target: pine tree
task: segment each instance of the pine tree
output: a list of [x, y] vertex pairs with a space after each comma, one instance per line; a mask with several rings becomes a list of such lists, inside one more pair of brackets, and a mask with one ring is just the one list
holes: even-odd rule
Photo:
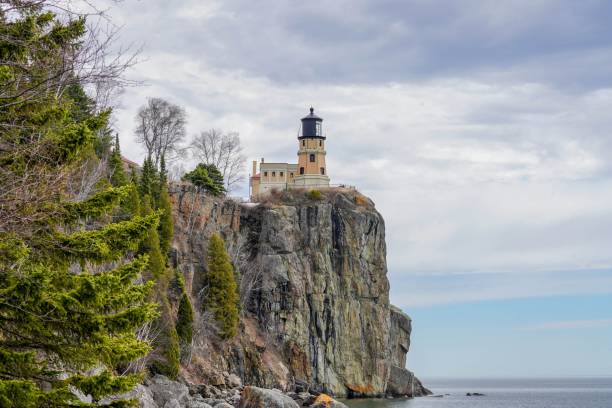
[[108, 164], [110, 175], [110, 181], [113, 186], [122, 186], [128, 184], [128, 179], [125, 173], [121, 156], [119, 142], [119, 138], [118, 133], [115, 138], [115, 142], [114, 147], [110, 156]]
[[[65, 56], [78, 47], [85, 34], [85, 22], [81, 19], [62, 22], [51, 13], [44, 12], [33, 2], [19, 5], [10, 20], [0, 13], [0, 89], [3, 96], [0, 123], [11, 125], [0, 127], [0, 190], [2, 194], [0, 205], [0, 372], [0, 406], [26, 408], [43, 407], [96, 406], [104, 396], [128, 391], [141, 379], [140, 375], [119, 375], [114, 368], [146, 355], [151, 347], [135, 337], [135, 330], [155, 316], [155, 305], [147, 300], [152, 286], [134, 283], [148, 263], [145, 255], [129, 262], [126, 255], [135, 250], [148, 231], [157, 227], [157, 215], [138, 216], [119, 222], [108, 222], [108, 216], [130, 192], [129, 186], [96, 190], [85, 199], [76, 199], [64, 188], [83, 161], [92, 155], [97, 141], [107, 127], [109, 112], [94, 113], [82, 110], [75, 114], [76, 103], [69, 93], [62, 93], [64, 85], [57, 74], [66, 69]], [[92, 397], [93, 404], [81, 403], [72, 391], [79, 391]], [[128, 406], [129, 402], [116, 402], [113, 406]], [[95, 368], [95, 374], [85, 374]]]
[[225, 193], [226, 191], [224, 186], [223, 177], [216, 167], [213, 165], [209, 165], [201, 163], [196, 166], [196, 168], [183, 176], [183, 179], [189, 181], [196, 186], [205, 190], [214, 196], [219, 196]]
[[207, 289], [203, 301], [203, 310], [212, 312], [219, 327], [219, 334], [222, 339], [228, 339], [234, 337], [236, 333], [238, 322], [238, 298], [237, 285], [230, 259], [226, 251], [223, 239], [217, 234], [213, 234], [209, 241], [207, 261], [208, 270], [206, 276]]
[[183, 292], [180, 299], [177, 317], [176, 329], [182, 351], [183, 349], [182, 355], [185, 355], [191, 345], [193, 337], [193, 307], [188, 295], [183, 288]]
[[175, 327], [172, 323], [171, 308], [166, 293], [158, 293], [160, 308], [160, 316], [155, 323], [159, 334], [155, 340], [155, 346], [157, 353], [162, 358], [153, 360], [150, 364], [150, 368], [152, 372], [164, 375], [174, 379], [177, 377], [180, 367], [180, 353], [179, 338]]
[[160, 168], [157, 186], [157, 194], [156, 207], [160, 212], [159, 237], [161, 251], [167, 258], [171, 245], [174, 231], [172, 213], [172, 206], [168, 190], [168, 186], [167, 173], [163, 156], [161, 157]]
[[[168, 297], [170, 278], [170, 269], [166, 266], [167, 258], [160, 248], [160, 243], [157, 226], [150, 228], [140, 248], [140, 252], [149, 257], [148, 278], [154, 285], [153, 299], [159, 306], [160, 317], [153, 323], [159, 333], [153, 344], [157, 353], [162, 358], [153, 360], [150, 367], [153, 372], [165, 375], [173, 379], [177, 376], [180, 364], [180, 354], [179, 339], [173, 321], [172, 312]], [[142, 198], [141, 211], [143, 217], [153, 213], [150, 196], [146, 195]]]
[[[157, 180], [157, 173], [150, 158], [146, 158], [143, 163], [141, 171], [140, 180], [140, 193], [141, 197], [149, 196], [151, 199], [155, 198], [155, 188]], [[151, 203], [152, 207], [154, 207], [154, 203]]]
[[[149, 262], [148, 272], [151, 274], [151, 278], [161, 286], [160, 289], [165, 291], [167, 288], [167, 274], [165, 258], [160, 250], [159, 239], [156, 226], [149, 229], [145, 239], [142, 242], [140, 246], [140, 253], [148, 256]], [[150, 196], [145, 195], [141, 204], [141, 216], [149, 216], [154, 214], [151, 204]]]
[[224, 176], [214, 164], [201, 164], [206, 169], [208, 174], [212, 181], [212, 182], [216, 189], [218, 189], [220, 193], [225, 193]]
[[139, 190], [139, 182], [136, 170], [132, 168], [131, 175], [131, 180], [129, 184], [132, 187], [128, 195], [122, 204], [122, 207], [125, 212], [131, 216], [140, 215], [141, 211], [140, 199]]
[[172, 210], [172, 206], [168, 191], [168, 187], [165, 183], [161, 185], [159, 201], [160, 220], [159, 229], [159, 240], [162, 253], [167, 257], [172, 243], [174, 229], [173, 225]]
[[164, 156], [162, 156], [160, 160], [159, 178], [160, 184], [161, 185], [163, 185], [168, 183], [168, 175]]
[[[65, 92], [65, 96], [72, 101], [72, 105], [69, 114], [74, 121], [81, 121], [94, 114], [95, 110], [95, 101], [91, 97], [87, 95], [81, 84], [78, 81], [74, 80], [66, 86]], [[101, 158], [105, 158], [109, 156], [112, 148], [112, 140], [113, 142], [112, 132], [109, 126], [107, 126], [100, 130], [94, 141], [94, 150], [97, 157]]]

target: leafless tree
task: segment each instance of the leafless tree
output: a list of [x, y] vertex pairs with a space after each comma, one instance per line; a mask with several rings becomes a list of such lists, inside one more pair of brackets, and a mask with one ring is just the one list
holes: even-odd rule
[[184, 356], [182, 360], [183, 364], [190, 366], [193, 355], [199, 355], [204, 356], [209, 355], [212, 351], [214, 343], [220, 343], [219, 333], [220, 331], [213, 313], [212, 311], [205, 311], [200, 313], [196, 311], [193, 324], [193, 336], [191, 344], [185, 346], [183, 349]]
[[143, 145], [156, 168], [158, 168], [162, 157], [169, 163], [182, 155], [183, 151], [181, 144], [185, 136], [186, 113], [182, 107], [173, 104], [161, 98], [149, 98], [146, 105], [140, 108], [136, 117], [137, 125], [136, 133], [137, 141]]
[[[159, 337], [161, 333], [161, 329], [155, 326], [153, 321], [149, 321], [139, 328], [136, 332], [136, 338], [141, 341], [153, 344], [158, 337]], [[152, 358], [154, 354], [150, 353], [145, 356], [137, 360], [132, 361], [126, 365], [122, 373], [122, 374], [142, 372], [148, 363]]]
[[215, 165], [223, 175], [225, 182], [227, 191], [229, 192], [236, 188], [237, 184], [244, 179], [244, 163], [246, 159], [242, 152], [242, 147], [240, 141], [239, 134], [235, 132], [225, 133], [217, 129], [212, 129], [202, 132], [194, 137], [190, 145], [194, 157], [202, 163]]
[[103, 177], [107, 169], [107, 164], [106, 159], [89, 158], [78, 165], [72, 173], [67, 177], [66, 190], [68, 199], [78, 202], [84, 200], [93, 194], [98, 184]]
[[[0, 108], [6, 108], [17, 103], [25, 103], [48, 96], [52, 94], [59, 98], [70, 85], [77, 84], [84, 87], [96, 102], [95, 107], [100, 110], [108, 107], [111, 100], [110, 95], [116, 95], [124, 86], [137, 84], [123, 76], [124, 72], [135, 64], [140, 50], [131, 45], [127, 47], [116, 47], [120, 28], [111, 23], [105, 10], [100, 10], [84, 0], [80, 8], [73, 6], [74, 1], [60, 0], [0, 0], [1, 13], [8, 22], [24, 10], [34, 7], [51, 10], [57, 13], [61, 19], [68, 21], [85, 19], [87, 27], [87, 35], [78, 46], [69, 45], [61, 49], [61, 59], [54, 60], [46, 66], [48, 74], [43, 77], [32, 75], [34, 62], [29, 60], [15, 66], [17, 74], [0, 89]], [[23, 45], [21, 39], [12, 37], [5, 33], [2, 37], [2, 41], [7, 44]], [[31, 50], [43, 52], [43, 48]], [[34, 47], [33, 43], [27, 46]]]
[[168, 172], [168, 179], [171, 181], [180, 181], [185, 174], [187, 172], [183, 163], [179, 163], [171, 166]]
[[[115, 46], [119, 30], [108, 18], [104, 10], [99, 10], [85, 1], [78, 11], [69, 0], [0, 0], [0, 14], [3, 25], [15, 21], [34, 9], [54, 11], [61, 21], [74, 22], [84, 20], [88, 27], [84, 38], [52, 48], [44, 41], [26, 41], [9, 30], [3, 31], [0, 38], [4, 46], [24, 47], [28, 49], [29, 58], [4, 60], [0, 64], [12, 66], [12, 76], [0, 83], [0, 111], [7, 111], [12, 107], [46, 101], [60, 100], [71, 86], [81, 86], [94, 101], [92, 109], [98, 112], [110, 107], [111, 99], [101, 96], [115, 94], [123, 87], [135, 83], [123, 77], [124, 71], [136, 63], [137, 51]], [[88, 177], [73, 191], [66, 188], [67, 183], [73, 183], [83, 169], [66, 166], [52, 172], [47, 169], [45, 160], [51, 160], [49, 143], [37, 127], [17, 116], [0, 123], [0, 151], [4, 157], [23, 157], [26, 167], [17, 171], [10, 166], [0, 166], [0, 231], [17, 230], [24, 225], [35, 225], [37, 220], [49, 216], [49, 210], [44, 204], [49, 197], [58, 196], [75, 200], [82, 199], [90, 189], [95, 177]], [[101, 172], [95, 171], [93, 176], [99, 176]], [[24, 210], [29, 207], [26, 217]]]

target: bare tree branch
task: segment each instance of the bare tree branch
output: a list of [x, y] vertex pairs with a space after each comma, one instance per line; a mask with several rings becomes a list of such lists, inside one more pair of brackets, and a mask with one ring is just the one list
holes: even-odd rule
[[244, 165], [246, 158], [242, 153], [242, 148], [238, 132], [225, 133], [216, 129], [210, 129], [202, 132], [194, 137], [190, 145], [194, 158], [206, 164], [212, 164], [216, 166], [222, 174], [224, 178], [226, 186], [226, 190], [229, 192], [236, 188], [238, 183], [244, 180]]
[[[115, 47], [120, 28], [112, 24], [106, 13], [86, 1], [52, 0], [0, 0], [0, 23], [7, 26], [32, 10], [51, 10], [66, 24], [87, 23], [86, 35], [77, 41], [69, 41], [54, 49], [45, 41], [30, 41], [25, 37], [10, 30], [0, 30], [0, 42], [4, 48], [22, 49], [27, 57], [17, 58], [6, 56], [6, 61], [0, 59], [0, 65], [11, 66], [11, 76], [0, 83], [0, 111], [5, 113], [17, 106], [43, 102], [51, 104], [63, 98], [65, 93], [74, 86], [82, 87], [93, 99], [92, 112], [107, 111], [123, 87], [136, 83], [125, 78], [125, 71], [136, 63], [137, 53], [130, 48]], [[19, 116], [13, 115], [0, 120], [0, 155], [2, 159], [12, 160], [17, 157], [24, 162], [19, 168], [7, 165], [0, 166], [0, 231], [18, 230], [25, 225], [37, 225], [36, 221], [49, 216], [45, 203], [49, 198], [81, 200], [91, 193], [97, 180], [101, 177], [101, 164], [91, 167], [92, 163], [76, 166], [67, 166], [59, 171], [50, 171], [44, 163], [53, 162], [53, 152], [43, 130]], [[54, 28], [41, 26], [39, 36], [49, 35]]]
[[184, 151], [181, 145], [186, 133], [185, 127], [186, 123], [186, 114], [183, 108], [173, 104], [161, 98], [149, 98], [146, 105], [140, 108], [136, 117], [137, 127], [135, 132], [137, 141], [141, 143], [147, 152], [147, 156], [151, 158], [156, 168], [158, 168], [162, 157], [168, 163], [182, 156]]

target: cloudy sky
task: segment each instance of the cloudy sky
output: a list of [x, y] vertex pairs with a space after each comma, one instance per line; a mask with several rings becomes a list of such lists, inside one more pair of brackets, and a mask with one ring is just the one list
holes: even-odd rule
[[[205, 1], [125, 0], [109, 10], [116, 24], [123, 25], [121, 43], [143, 45], [142, 60], [129, 74], [147, 85], [128, 89], [116, 114], [124, 154], [139, 162], [143, 153], [133, 141], [134, 115], [147, 97], [160, 96], [187, 108], [189, 135], [212, 127], [239, 132], [249, 160], [265, 156], [268, 161], [294, 161], [299, 120], [312, 104], [323, 119], [328, 139], [328, 170], [333, 183], [350, 183], [371, 197], [386, 220], [391, 300], [414, 317], [414, 341], [408, 365], [422, 376], [533, 376], [612, 375], [612, 24], [612, 5], [605, 1], [490, 0], [427, 1], [421, 0], [252, 1], [216, 0]], [[238, 194], [247, 195], [246, 183]]]

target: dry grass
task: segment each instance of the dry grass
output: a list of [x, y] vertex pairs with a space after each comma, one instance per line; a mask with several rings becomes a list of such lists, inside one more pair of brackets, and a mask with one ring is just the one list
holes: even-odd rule
[[367, 209], [374, 209], [374, 204], [370, 199], [363, 195], [358, 190], [340, 187], [331, 187], [333, 188], [311, 189], [294, 189], [282, 190], [272, 189], [269, 193], [262, 196], [256, 201], [262, 205], [268, 207], [272, 207], [280, 205], [295, 205], [321, 201], [334, 202], [340, 193], [345, 197], [354, 202], [356, 206]]
[[360, 207], [371, 208], [373, 208], [373, 203], [371, 200], [360, 193], [357, 192], [354, 197], [355, 204]]

